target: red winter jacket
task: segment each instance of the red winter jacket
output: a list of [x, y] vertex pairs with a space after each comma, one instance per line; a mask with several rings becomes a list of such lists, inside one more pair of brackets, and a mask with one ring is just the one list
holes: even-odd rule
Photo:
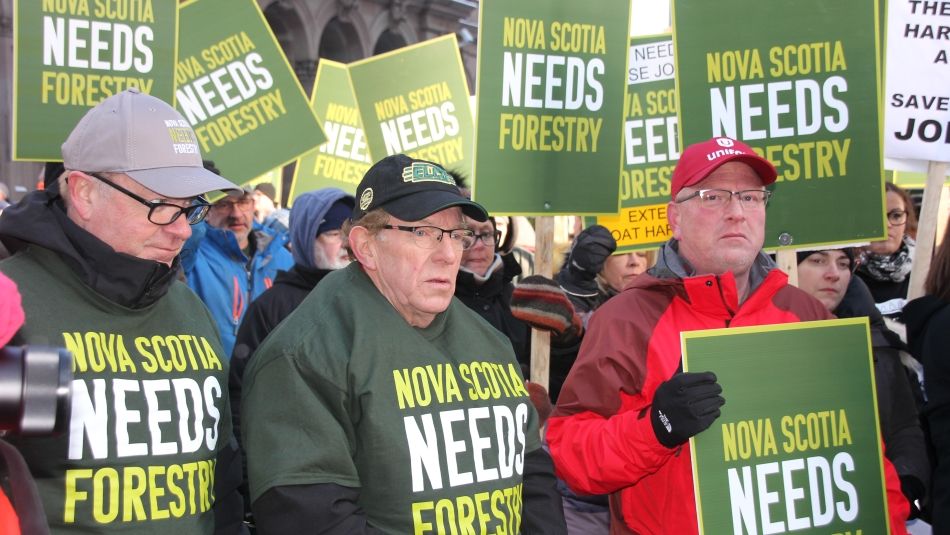
[[[768, 271], [760, 264], [760, 282], [740, 306], [733, 274], [658, 279], [646, 273], [636, 278], [628, 288], [604, 304], [592, 318], [579, 353], [548, 424], [547, 437], [557, 474], [575, 491], [586, 494], [611, 494], [611, 534], [694, 534], [698, 532], [689, 443], [678, 449], [668, 449], [657, 442], [647, 410], [657, 387], [675, 373], [681, 364], [680, 332], [687, 331], [829, 319], [833, 317], [817, 300], [787, 283], [787, 276], [776, 268]], [[891, 512], [893, 517], [903, 505], [905, 519], [907, 503], [900, 494], [896, 471], [889, 471], [888, 486], [898, 489]], [[903, 522], [891, 522], [900, 526], [893, 533], [903, 533]]]

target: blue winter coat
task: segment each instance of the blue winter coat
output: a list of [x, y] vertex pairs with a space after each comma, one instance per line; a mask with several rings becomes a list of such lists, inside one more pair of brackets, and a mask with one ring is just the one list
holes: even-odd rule
[[188, 284], [207, 306], [218, 327], [227, 358], [231, 355], [239, 326], [250, 302], [271, 286], [278, 270], [288, 270], [293, 264], [292, 254], [285, 248], [287, 234], [274, 235], [268, 230], [257, 226], [253, 231], [255, 252], [251, 260], [242, 251], [234, 235], [230, 230], [214, 228], [204, 222], [193, 227], [194, 235], [182, 252], [182, 263]]

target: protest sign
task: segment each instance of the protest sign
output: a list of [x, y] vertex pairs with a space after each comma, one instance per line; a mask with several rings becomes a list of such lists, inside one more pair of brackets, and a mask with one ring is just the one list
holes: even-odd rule
[[718, 135], [741, 139], [776, 165], [778, 177], [768, 209], [765, 247], [809, 247], [871, 241], [885, 236], [881, 147], [880, 86], [876, 1], [850, 0], [827, 2], [820, 0], [770, 2], [768, 10], [756, 11], [748, 1], [673, 0], [678, 97], [683, 147]]
[[320, 145], [326, 138], [296, 77], [256, 2], [252, 0], [193, 0], [180, 6], [181, 28], [179, 42], [179, 60], [175, 72], [177, 108], [194, 128], [204, 158], [213, 160], [224, 176], [236, 183], [242, 184], [276, 167], [283, 165]]
[[456, 170], [471, 177], [473, 154], [474, 124], [469, 102], [469, 93], [455, 35], [450, 34], [349, 64], [348, 69], [362, 122], [371, 161], [377, 161], [389, 155], [400, 153], [437, 163], [449, 170]]
[[178, 30], [178, 13], [174, 2], [146, 0], [105, 2], [86, 0], [14, 0], [14, 81], [12, 155], [14, 160], [61, 161], [61, 145], [77, 122], [89, 109], [110, 96], [132, 86], [170, 103], [173, 99], [173, 75], [176, 58], [176, 37]]
[[616, 214], [619, 209], [618, 187], [623, 147], [623, 108], [627, 66], [629, 0], [598, 0], [574, 2], [483, 0], [480, 4], [477, 88], [478, 112], [474, 197], [494, 213], [565, 214]]
[[304, 192], [327, 187], [337, 187], [354, 194], [357, 185], [371, 164], [364, 131], [346, 65], [321, 58], [318, 65], [311, 103], [313, 111], [323, 119], [323, 129], [329, 139], [319, 149], [300, 158], [295, 169], [290, 196], [292, 200]]
[[628, 84], [624, 107], [624, 123], [623, 130], [624, 148], [623, 167], [620, 174], [620, 193], [621, 209], [619, 215], [588, 218], [584, 226], [596, 223], [607, 227], [617, 241], [617, 252], [622, 253], [657, 246], [671, 237], [666, 215], [671, 175], [679, 156], [674, 78], [673, 41], [669, 34], [630, 38]]
[[767, 533], [887, 533], [889, 529], [868, 324], [866, 317], [791, 324], [683, 332], [683, 371], [715, 371], [726, 401], [720, 416], [710, 428], [690, 440], [700, 533], [718, 534]]
[[950, 48], [947, 44], [947, 18], [950, 14], [950, 4], [897, 0], [888, 2], [886, 91], [885, 96], [885, 155], [892, 158], [916, 159], [930, 161], [950, 161], [950, 57]]

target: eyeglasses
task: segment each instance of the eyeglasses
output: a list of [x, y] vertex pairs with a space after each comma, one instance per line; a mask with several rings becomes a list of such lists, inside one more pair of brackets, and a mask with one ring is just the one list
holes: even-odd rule
[[496, 230], [491, 232], [484, 232], [473, 235], [476, 241], [480, 240], [484, 246], [488, 247], [490, 246], [497, 247], [501, 236], [501, 231]]
[[901, 225], [906, 223], [908, 214], [906, 210], [894, 210], [887, 212], [887, 220], [891, 226], [896, 226]]
[[220, 200], [211, 205], [211, 209], [217, 212], [223, 212], [230, 211], [235, 207], [241, 210], [246, 210], [254, 205], [254, 198], [248, 195], [236, 200], [227, 199], [227, 198]]
[[413, 226], [391, 225], [385, 225], [381, 228], [387, 229], [398, 230], [411, 233], [414, 242], [419, 246], [425, 249], [432, 249], [436, 248], [446, 234], [448, 234], [452, 245], [462, 250], [466, 250], [472, 247], [476, 240], [474, 232], [469, 229], [450, 229], [448, 230], [433, 226]]
[[87, 173], [99, 180], [149, 208], [147, 219], [152, 223], [161, 226], [173, 224], [183, 213], [190, 225], [194, 225], [202, 221], [208, 213], [211, 205], [201, 197], [197, 197], [191, 201], [190, 205], [184, 206], [159, 200], [148, 200], [116, 184], [97, 173]]
[[702, 189], [674, 202], [679, 204], [694, 198], [699, 198], [702, 207], [713, 209], [723, 208], [733, 197], [737, 198], [742, 208], [746, 210], [754, 210], [765, 209], [772, 194], [770, 190], [751, 190], [733, 191], [721, 189]]

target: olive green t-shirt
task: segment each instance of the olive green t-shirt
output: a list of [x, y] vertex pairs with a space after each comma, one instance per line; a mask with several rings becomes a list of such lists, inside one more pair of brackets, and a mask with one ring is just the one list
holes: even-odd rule
[[0, 263], [0, 270], [17, 283], [27, 319], [20, 332], [27, 344], [66, 347], [73, 354], [70, 425], [62, 437], [8, 438], [25, 458], [36, 481], [52, 533], [212, 534], [214, 527], [214, 482], [216, 454], [232, 436], [227, 391], [228, 364], [209, 313], [194, 293], [180, 282], [173, 283], [164, 297], [142, 309], [129, 309], [110, 301], [83, 284], [54, 252], [34, 246]]
[[509, 341], [456, 299], [425, 328], [414, 328], [405, 321], [379, 291], [357, 263], [328, 275], [307, 299], [260, 345], [244, 375], [243, 423], [252, 501], [272, 487], [329, 483], [360, 489], [359, 504], [374, 527], [393, 533], [516, 533], [520, 530], [524, 456], [540, 446], [536, 412], [530, 402]]

